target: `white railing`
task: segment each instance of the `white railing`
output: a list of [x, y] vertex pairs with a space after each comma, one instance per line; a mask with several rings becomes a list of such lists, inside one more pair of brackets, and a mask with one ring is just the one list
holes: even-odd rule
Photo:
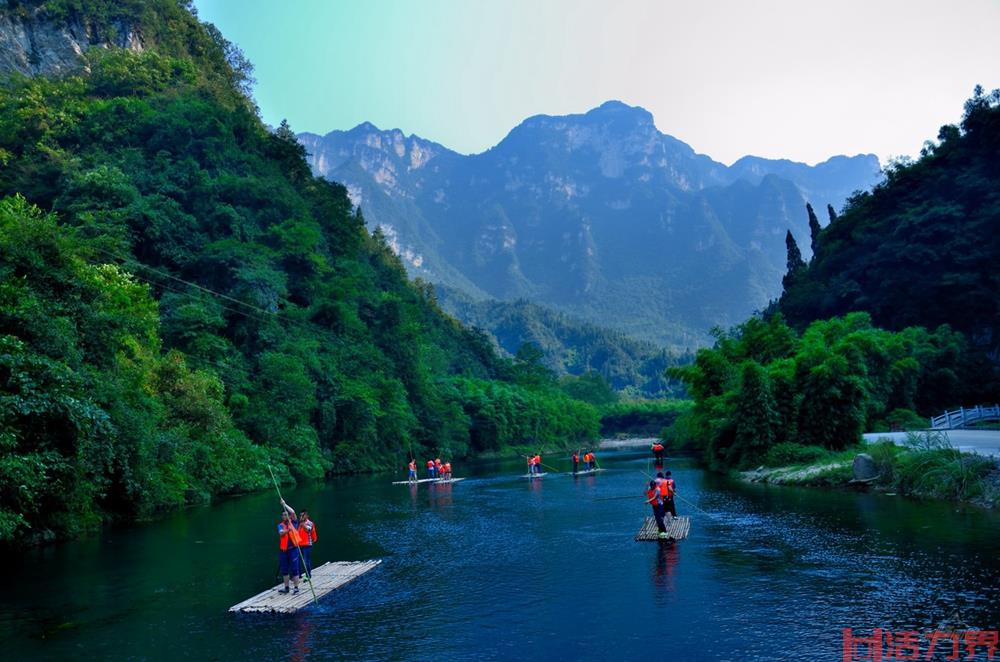
[[976, 422], [987, 420], [1000, 420], [1000, 405], [980, 405], [973, 408], [961, 408], [946, 412], [930, 419], [931, 429], [950, 429], [961, 428]]

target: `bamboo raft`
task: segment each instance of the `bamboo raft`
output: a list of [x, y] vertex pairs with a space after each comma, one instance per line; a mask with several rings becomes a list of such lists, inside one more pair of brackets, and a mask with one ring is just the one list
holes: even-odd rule
[[668, 536], [665, 538], [659, 538], [659, 532], [657, 528], [655, 518], [651, 516], [647, 516], [643, 525], [638, 533], [635, 537], [635, 541], [681, 540], [687, 537], [690, 529], [690, 517], [672, 517], [668, 516], [664, 518], [664, 522]]
[[[293, 613], [310, 605], [313, 600], [313, 593], [307, 582], [300, 582], [299, 594], [277, 592], [283, 587], [281, 583], [229, 608], [229, 612], [256, 613]], [[381, 563], [380, 559], [366, 561], [328, 562], [319, 567], [313, 569], [311, 583], [317, 599], [364, 574]]]
[[395, 481], [391, 483], [394, 485], [410, 485], [428, 483], [451, 483], [465, 480], [465, 477], [456, 477], [451, 479], [437, 478], [431, 478], [421, 479], [414, 481], [407, 480], [405, 481]]

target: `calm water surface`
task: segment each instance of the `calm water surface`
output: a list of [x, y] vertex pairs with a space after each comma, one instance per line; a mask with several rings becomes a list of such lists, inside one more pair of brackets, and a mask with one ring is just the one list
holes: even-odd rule
[[[30, 551], [6, 562], [8, 573], [0, 599], [0, 640], [8, 660], [30, 653], [35, 659], [122, 658], [153, 659], [508, 659], [841, 660], [842, 628], [931, 631], [957, 611], [969, 628], [995, 630], [1000, 624], [1000, 518], [995, 514], [938, 503], [919, 503], [889, 496], [740, 484], [707, 474], [682, 461], [670, 465], [678, 482], [680, 514], [693, 516], [690, 538], [675, 545], [632, 541], [647, 511], [641, 499], [608, 499], [641, 491], [649, 463], [646, 453], [601, 453], [603, 472], [586, 478], [551, 474], [535, 482], [521, 478], [523, 461], [495, 461], [455, 467], [467, 480], [447, 486], [393, 486], [389, 476], [347, 478], [288, 491], [285, 497], [293, 507], [310, 510], [320, 535], [313, 562], [383, 558], [384, 564], [298, 615], [232, 615], [227, 608], [273, 584], [276, 570], [276, 497], [264, 494], [232, 499], [137, 527], [111, 529], [86, 540]], [[546, 464], [568, 465], [546, 456]]]

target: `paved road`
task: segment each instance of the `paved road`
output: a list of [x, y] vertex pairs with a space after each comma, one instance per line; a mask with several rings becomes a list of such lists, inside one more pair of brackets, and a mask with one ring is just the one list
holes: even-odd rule
[[[1000, 430], [949, 430], [944, 432], [953, 446], [964, 452], [974, 452], [979, 454], [1000, 457]], [[863, 435], [866, 442], [872, 442], [881, 439], [888, 438], [900, 445], [904, 444], [906, 437], [906, 433], [867, 433]]]

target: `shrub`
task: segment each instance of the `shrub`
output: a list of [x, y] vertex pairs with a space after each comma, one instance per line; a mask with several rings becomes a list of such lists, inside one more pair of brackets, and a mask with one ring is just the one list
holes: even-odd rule
[[764, 461], [766, 466], [775, 467], [797, 464], [807, 464], [815, 462], [825, 457], [828, 453], [824, 448], [817, 446], [805, 446], [787, 442], [778, 444], [769, 449]]

